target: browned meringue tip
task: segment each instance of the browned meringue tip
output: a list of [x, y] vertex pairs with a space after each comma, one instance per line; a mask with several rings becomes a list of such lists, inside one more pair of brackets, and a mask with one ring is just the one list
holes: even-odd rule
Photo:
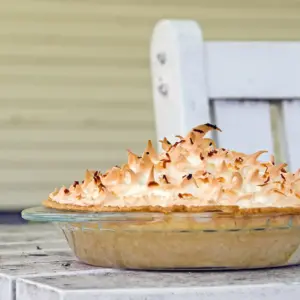
[[121, 175], [121, 171], [122, 172], [121, 168], [115, 167], [112, 168], [108, 171], [106, 175], [103, 179], [105, 184], [107, 184], [111, 182], [119, 182], [121, 178], [120, 179]]
[[144, 152], [141, 159], [140, 160], [140, 168], [145, 170], [146, 168], [146, 170], [151, 167], [152, 167], [153, 163], [151, 159], [150, 158], [150, 154], [149, 156], [148, 152]]
[[169, 154], [170, 153], [165, 152], [167, 153], [165, 153], [163, 158], [161, 158], [160, 163], [162, 168], [164, 169], [166, 168], [168, 163], [171, 163], [171, 158]]
[[180, 187], [184, 188], [190, 186], [198, 187], [198, 186], [195, 179], [194, 178], [192, 174], [189, 174], [185, 176], [184, 177], [180, 185]]
[[193, 198], [193, 195], [189, 193], [178, 193], [178, 197], [182, 199], [183, 198]]
[[192, 131], [188, 134], [187, 139], [189, 142], [193, 147], [193, 148], [197, 149], [201, 144], [203, 142], [203, 138], [204, 134], [200, 133], [202, 134], [200, 134], [196, 132]]
[[222, 132], [222, 130], [215, 125], [208, 123], [206, 123], [205, 126], [207, 126], [215, 130]]
[[165, 174], [163, 174], [160, 179], [160, 183], [165, 184], [170, 184], [170, 182], [168, 178]]
[[127, 148], [128, 156], [128, 163], [131, 167], [134, 166], [138, 165], [140, 158], [139, 156], [135, 154], [131, 151], [128, 149]]
[[202, 141], [201, 146], [201, 148], [207, 148], [211, 147], [216, 148], [216, 144], [214, 140], [206, 138], [205, 137]]
[[270, 156], [270, 163], [273, 165], [275, 165], [275, 157], [272, 153]]
[[57, 196], [58, 195], [65, 195], [70, 193], [69, 189], [64, 185], [59, 189]]
[[130, 167], [128, 163], [124, 163], [126, 164], [121, 165], [120, 169], [123, 171], [125, 171], [129, 169], [130, 169]]
[[51, 194], [52, 196], [56, 196], [59, 192], [59, 189], [57, 188], [55, 188], [53, 192]]
[[95, 171], [89, 170], [87, 169], [85, 173], [85, 179], [83, 179], [87, 182], [93, 181], [92, 180], [94, 176]]
[[282, 163], [278, 165], [275, 165], [273, 166], [268, 169], [271, 177], [275, 177], [280, 175], [281, 172], [286, 173], [285, 169], [283, 168], [287, 167], [287, 164], [286, 163]]
[[174, 136], [180, 139], [180, 140], [184, 140], [184, 137], [180, 135], [176, 135]]
[[199, 125], [195, 127], [188, 133], [186, 137], [189, 141], [191, 145], [197, 144], [203, 142], [203, 136], [208, 132], [212, 130], [217, 130], [221, 132], [221, 129], [217, 127], [218, 126], [208, 123], [200, 125]]
[[258, 157], [262, 155], [263, 154], [269, 152], [266, 150], [261, 150], [259, 151], [258, 151], [248, 156], [246, 160], [247, 164], [255, 164], [256, 160], [257, 162]]
[[[136, 177], [134, 171], [133, 172], [128, 164], [125, 164], [121, 166], [121, 171], [119, 175], [120, 182], [126, 181], [132, 183], [132, 181], [136, 181]], [[128, 176], [129, 178], [131, 180], [128, 180]]]
[[75, 189], [75, 193], [77, 194], [81, 194], [83, 192], [82, 189], [81, 185], [76, 185]]
[[147, 186], [149, 187], [158, 186], [159, 184], [155, 181], [154, 172], [154, 166], [153, 164], [150, 170], [149, 176], [147, 182]]
[[200, 125], [199, 125], [193, 128], [192, 131], [195, 132], [205, 135], [208, 132], [212, 130], [216, 130], [222, 132], [222, 130], [215, 125], [208, 123]]
[[154, 148], [152, 143], [151, 140], [148, 140], [147, 146], [144, 152], [145, 153], [152, 159], [158, 160], [158, 156], [156, 151], [155, 148]]
[[294, 174], [295, 177], [299, 177], [300, 175], [300, 168], [296, 170]]
[[172, 145], [167, 139], [165, 136], [163, 140], [159, 140], [159, 142], [161, 142], [163, 150], [168, 151]]

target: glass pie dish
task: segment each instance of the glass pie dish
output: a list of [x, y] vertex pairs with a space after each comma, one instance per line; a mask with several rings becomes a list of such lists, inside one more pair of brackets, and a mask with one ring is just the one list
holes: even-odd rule
[[186, 213], [118, 212], [87, 213], [62, 211], [43, 207], [36, 207], [22, 211], [23, 219], [34, 221], [53, 222], [63, 231], [69, 245], [78, 259], [87, 264], [102, 267], [129, 269], [160, 270], [171, 270], [178, 269], [182, 270], [205, 269], [248, 269], [287, 266], [300, 263], [300, 214], [272, 213], [249, 215], [237, 215], [221, 212]]

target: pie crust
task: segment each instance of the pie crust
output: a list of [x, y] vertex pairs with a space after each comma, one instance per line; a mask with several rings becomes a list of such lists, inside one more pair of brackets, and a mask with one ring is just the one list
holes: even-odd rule
[[271, 207], [249, 208], [244, 208], [242, 209], [237, 206], [222, 205], [218, 206], [193, 206], [175, 205], [167, 207], [157, 206], [130, 206], [126, 207], [112, 206], [106, 206], [104, 207], [100, 205], [88, 206], [81, 206], [69, 204], [65, 204], [57, 203], [50, 198], [44, 201], [43, 205], [49, 208], [68, 211], [95, 212], [160, 212], [164, 213], [181, 212], [220, 212], [231, 213], [234, 215], [247, 215], [272, 214], [280, 213], [281, 214], [288, 214], [292, 215], [296, 214], [300, 214], [300, 207]]

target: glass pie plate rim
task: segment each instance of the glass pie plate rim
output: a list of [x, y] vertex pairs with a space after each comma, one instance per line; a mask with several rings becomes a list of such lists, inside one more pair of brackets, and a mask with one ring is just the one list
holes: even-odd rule
[[[208, 212], [169, 212], [171, 213], [156, 212], [96, 212], [73, 211], [69, 210], [62, 210], [40, 206], [36, 206], [22, 210], [22, 216], [25, 220], [32, 221], [57, 222], [82, 222], [103, 221], [107, 222], [126, 221], [148, 221], [161, 220], [167, 218], [171, 216], [181, 218], [193, 217], [197, 218], [210, 219], [213, 215], [217, 215], [220, 217], [232, 218], [232, 214], [221, 212], [216, 211]], [[264, 216], [262, 215], [256, 215], [259, 216]]]
[[[30, 221], [37, 222], [68, 223], [111, 222], [116, 223], [139, 222], [143, 222], [150, 223], [154, 221], [164, 221], [170, 218], [174, 218], [179, 221], [182, 221], [192, 219], [198, 223], [206, 222], [215, 218], [231, 221], [251, 220], [263, 218], [265, 222], [259, 226], [250, 228], [253, 230], [271, 229], [286, 229], [294, 227], [300, 227], [300, 221], [294, 223], [292, 218], [296, 216], [300, 219], [300, 215], [295, 215], [287, 213], [265, 213], [249, 215], [234, 215], [229, 213], [221, 212], [174, 212], [170, 213], [156, 212], [91, 212], [69, 211], [58, 210], [53, 208], [49, 208], [42, 206], [36, 206], [30, 208], [24, 209], [21, 214], [23, 219]], [[281, 225], [277, 224], [277, 226], [270, 220], [277, 217], [284, 217], [285, 221]]]
[[153, 220], [157, 218], [160, 219], [164, 215], [163, 213], [141, 212], [89, 212], [65, 210], [60, 210], [52, 208], [48, 208], [43, 206], [36, 206], [30, 208], [24, 209], [21, 214], [23, 219], [30, 221], [45, 222], [84, 222], [103, 221], [107, 222], [124, 221], [130, 220], [131, 221], [137, 220], [138, 221], [149, 221]]

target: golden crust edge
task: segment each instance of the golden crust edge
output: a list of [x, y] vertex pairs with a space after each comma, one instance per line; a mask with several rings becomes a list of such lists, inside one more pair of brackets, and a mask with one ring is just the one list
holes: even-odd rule
[[159, 212], [163, 213], [178, 212], [221, 212], [230, 213], [234, 212], [237, 208], [237, 206], [201, 206], [189, 207], [182, 205], [176, 205], [168, 207], [156, 206], [132, 206], [128, 207], [110, 206], [105, 206], [105, 207], [98, 205], [87, 206], [83, 206], [68, 204], [62, 204], [52, 200], [48, 199], [43, 202], [43, 205], [49, 208], [52, 208], [60, 210], [70, 211], [93, 212]]
[[103, 207], [99, 205], [83, 206], [76, 205], [70, 204], [62, 204], [52, 200], [53, 199], [49, 198], [42, 203], [45, 207], [52, 208], [64, 211], [96, 212], [156, 212], [161, 213], [184, 212], [191, 212], [195, 213], [200, 212], [216, 212], [227, 213], [229, 214], [250, 216], [264, 214], [294, 214], [292, 215], [300, 214], [300, 207], [272, 207], [250, 208], [240, 208], [237, 206], [215, 206], [194, 206], [190, 207], [182, 205], [174, 205], [169, 207], [153, 206], [134, 206], [130, 207], [108, 206]]

